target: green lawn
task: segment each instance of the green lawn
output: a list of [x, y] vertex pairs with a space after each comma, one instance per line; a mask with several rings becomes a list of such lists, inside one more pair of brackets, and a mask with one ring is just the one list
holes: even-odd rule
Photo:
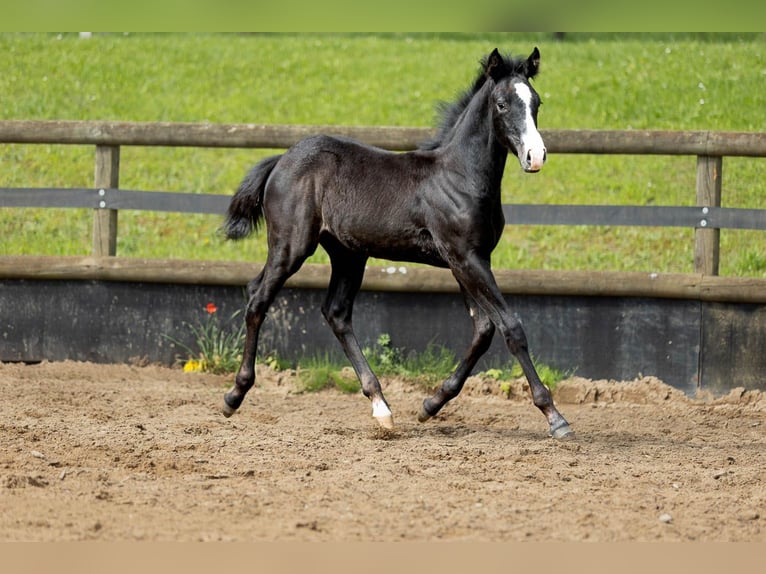
[[[451, 99], [472, 82], [480, 57], [495, 47], [526, 56], [536, 44], [542, 52], [542, 72], [534, 83], [544, 102], [539, 119], [540, 127], [582, 129], [763, 130], [766, 115], [766, 40], [762, 34], [567, 35], [563, 41], [541, 34], [286, 35], [274, 34], [107, 34], [81, 40], [76, 34], [0, 34], [0, 51], [4, 54], [0, 79], [0, 119], [89, 119], [93, 120], [425, 126], [433, 125], [435, 102]], [[524, 174], [510, 161], [504, 182], [504, 202], [537, 203], [694, 205], [696, 164], [694, 157], [552, 155], [540, 175]], [[494, 258], [495, 267], [692, 272], [692, 229], [593, 227], [508, 227]], [[271, 150], [122, 148], [120, 186], [131, 189], [232, 193], [249, 167]], [[236, 244], [225, 242], [216, 232], [221, 222], [218, 217], [126, 211], [119, 214], [118, 254], [123, 256], [242, 260], [264, 260], [264, 236]], [[92, 214], [87, 210], [1, 209], [0, 255], [21, 254], [84, 255], [90, 252]], [[93, 184], [93, 148], [81, 146], [0, 145], [0, 187], [86, 187]], [[764, 208], [764, 159], [726, 158], [723, 169], [723, 206]], [[766, 277], [766, 237], [765, 233], [723, 230], [720, 274]], [[318, 253], [312, 261], [325, 261], [324, 253]]]

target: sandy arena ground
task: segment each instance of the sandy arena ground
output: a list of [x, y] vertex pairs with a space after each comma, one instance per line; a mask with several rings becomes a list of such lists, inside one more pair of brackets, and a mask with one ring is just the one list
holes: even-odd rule
[[548, 439], [546, 421], [530, 400], [521, 381], [513, 384], [509, 397], [499, 392], [497, 383], [470, 378], [463, 393], [430, 422], [419, 424], [415, 415], [426, 392], [410, 382], [382, 381], [398, 427], [392, 434], [377, 430], [367, 399], [333, 390], [301, 395], [294, 375], [260, 368], [258, 383], [236, 415], [226, 420], [218, 410], [231, 377], [184, 373], [178, 369], [66, 362], [35, 365], [0, 364], [0, 541], [62, 541], [66, 540], [415, 541], [458, 540], [494, 541], [546, 540], [648, 541], [766, 541], [766, 394], [738, 389], [724, 397], [691, 399], [651, 377], [627, 383], [570, 379], [556, 391], [556, 403], [578, 435], [574, 441]]

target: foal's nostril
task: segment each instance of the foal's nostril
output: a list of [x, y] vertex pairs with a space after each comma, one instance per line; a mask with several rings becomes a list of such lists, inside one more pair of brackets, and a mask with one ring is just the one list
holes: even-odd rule
[[526, 155], [526, 159], [529, 164], [531, 164], [532, 160], [532, 157], [531, 150], [528, 150], [527, 154]]
[[544, 149], [543, 158], [543, 162], [544, 164], [547, 160], [547, 150]]

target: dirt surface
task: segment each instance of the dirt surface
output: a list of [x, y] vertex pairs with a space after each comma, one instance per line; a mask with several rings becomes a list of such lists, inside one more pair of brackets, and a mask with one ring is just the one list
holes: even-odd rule
[[766, 541], [766, 396], [758, 391], [735, 390], [725, 397], [690, 398], [653, 378], [624, 383], [570, 379], [557, 388], [556, 402], [578, 435], [574, 441], [548, 439], [546, 421], [530, 401], [521, 380], [503, 394], [496, 383], [471, 377], [463, 393], [432, 420], [422, 425], [415, 418], [425, 390], [410, 383], [394, 380], [382, 381], [398, 427], [392, 434], [377, 430], [367, 399], [333, 390], [301, 395], [293, 375], [260, 369], [258, 383], [236, 415], [226, 420], [218, 411], [230, 377], [184, 373], [177, 369], [65, 362], [34, 365], [0, 364], [0, 540], [244, 540], [356, 541], [437, 540], [631, 540]]

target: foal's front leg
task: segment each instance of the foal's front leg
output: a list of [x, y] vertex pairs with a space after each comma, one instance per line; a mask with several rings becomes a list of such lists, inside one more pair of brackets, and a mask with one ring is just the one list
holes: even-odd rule
[[549, 424], [550, 435], [556, 438], [571, 438], [574, 434], [566, 420], [555, 407], [550, 390], [542, 383], [530, 357], [526, 335], [520, 321], [511, 315], [491, 271], [489, 262], [475, 255], [470, 255], [460, 258], [454, 258], [455, 263], [451, 268], [456, 279], [482, 308], [501, 333], [509, 350], [519, 362], [530, 386], [530, 390], [534, 404], [545, 416]]

